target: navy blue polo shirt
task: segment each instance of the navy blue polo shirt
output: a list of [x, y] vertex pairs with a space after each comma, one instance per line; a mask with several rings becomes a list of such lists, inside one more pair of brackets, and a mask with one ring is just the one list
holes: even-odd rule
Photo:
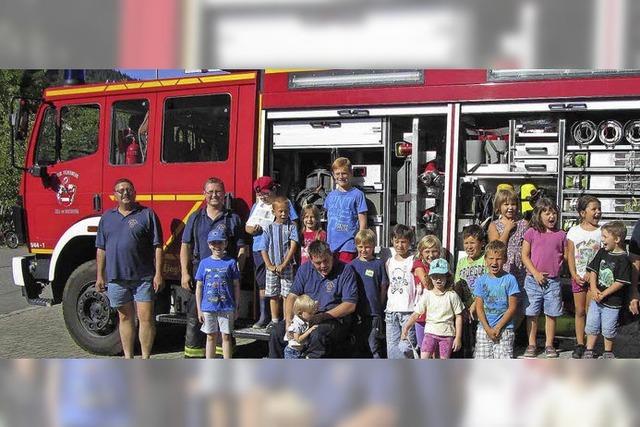
[[106, 251], [106, 280], [110, 282], [117, 280], [149, 280], [153, 278], [155, 271], [154, 263], [155, 247], [162, 245], [162, 231], [157, 217], [153, 211], [149, 208], [137, 205], [129, 215], [124, 217], [116, 207], [104, 213], [99, 223], [96, 239], [96, 247]]
[[388, 285], [388, 281], [384, 263], [381, 259], [363, 260], [356, 258], [350, 264], [355, 270], [357, 275], [359, 300], [358, 305], [357, 312], [363, 315], [372, 316], [382, 316], [383, 312], [381, 301], [381, 287]]
[[213, 221], [207, 214], [205, 206], [189, 216], [182, 235], [182, 243], [188, 244], [192, 245], [193, 257], [193, 262], [196, 266], [201, 260], [211, 256], [211, 251], [208, 245], [207, 238], [209, 232], [213, 229], [219, 227], [225, 228], [228, 236], [226, 254], [232, 258], [236, 258], [238, 247], [245, 246], [246, 242], [244, 229], [240, 217], [236, 214], [229, 210], [225, 210]]
[[290, 292], [298, 296], [306, 294], [316, 301], [318, 301], [318, 311], [323, 312], [327, 311], [344, 302], [348, 302], [356, 304], [358, 300], [358, 294], [356, 276], [355, 272], [351, 266], [338, 261], [334, 261], [333, 269], [327, 277], [323, 277], [313, 266], [312, 262], [307, 262], [301, 266], [296, 275], [292, 286]]

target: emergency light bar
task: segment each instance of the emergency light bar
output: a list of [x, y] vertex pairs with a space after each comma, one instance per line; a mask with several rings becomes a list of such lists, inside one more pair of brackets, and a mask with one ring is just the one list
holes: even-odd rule
[[308, 89], [313, 88], [367, 86], [408, 85], [413, 85], [424, 84], [424, 71], [420, 70], [340, 70], [336, 71], [316, 72], [302, 72], [290, 73], [288, 85], [289, 89]]
[[605, 69], [601, 70], [575, 69], [506, 69], [502, 70], [488, 70], [487, 80], [491, 82], [510, 81], [519, 81], [534, 80], [553, 79], [584, 78], [609, 77], [636, 75], [640, 75], [640, 69], [616, 70]]

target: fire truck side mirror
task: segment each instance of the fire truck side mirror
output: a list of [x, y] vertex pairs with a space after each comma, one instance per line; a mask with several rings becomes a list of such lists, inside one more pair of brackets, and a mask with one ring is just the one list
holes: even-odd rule
[[35, 164], [30, 169], [29, 167], [29, 172], [32, 176], [37, 177], [44, 177], [48, 176], [47, 171], [47, 167], [42, 165]]
[[17, 141], [22, 141], [26, 139], [28, 133], [29, 117], [29, 108], [26, 100], [20, 99], [18, 102], [18, 106], [17, 111], [13, 112], [11, 118], [11, 122], [14, 134], [14, 139]]

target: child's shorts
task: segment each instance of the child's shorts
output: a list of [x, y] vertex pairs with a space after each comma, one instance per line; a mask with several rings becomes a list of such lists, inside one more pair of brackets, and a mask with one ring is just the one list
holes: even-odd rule
[[357, 254], [356, 253], [350, 252], [339, 251], [339, 252], [334, 253], [334, 258], [344, 263], [349, 264], [355, 259]]
[[525, 279], [525, 312], [526, 316], [539, 316], [543, 311], [545, 315], [552, 317], [557, 317], [561, 316], [563, 311], [562, 302], [560, 282], [555, 278], [547, 278], [547, 282], [544, 286], [540, 286], [532, 276], [527, 275]]
[[576, 281], [572, 279], [571, 281], [571, 285], [572, 293], [582, 293], [582, 292], [586, 293], [589, 289], [589, 283], [587, 282], [586, 281], [584, 286], [579, 285]]
[[592, 300], [590, 303], [586, 319], [585, 331], [587, 335], [597, 335], [601, 333], [606, 339], [613, 339], [617, 334], [618, 324], [619, 308], [611, 308]]
[[226, 334], [232, 334], [234, 327], [234, 312], [228, 312], [217, 313], [207, 312], [203, 312], [204, 318], [204, 322], [201, 331], [206, 334], [212, 334], [220, 332]]
[[477, 328], [474, 358], [477, 359], [511, 359], [513, 356], [513, 350], [515, 335], [513, 329], [503, 329], [497, 342], [492, 341], [487, 334], [483, 326], [479, 323]]
[[438, 349], [439, 357], [442, 359], [450, 357], [452, 350], [454, 339], [454, 337], [450, 336], [443, 336], [427, 333], [425, 333], [422, 341], [421, 348], [421, 353], [429, 353], [434, 354], [437, 347]]
[[270, 297], [275, 297], [280, 295], [285, 297], [289, 294], [293, 280], [293, 269], [289, 266], [282, 272], [280, 276], [268, 270], [266, 272], [266, 279], [265, 296]]

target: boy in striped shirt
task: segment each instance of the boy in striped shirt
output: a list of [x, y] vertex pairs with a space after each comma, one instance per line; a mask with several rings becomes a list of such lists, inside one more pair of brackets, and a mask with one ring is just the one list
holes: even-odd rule
[[[299, 237], [296, 225], [290, 221], [289, 212], [289, 201], [283, 197], [276, 197], [271, 204], [275, 217], [274, 222], [268, 225], [263, 231], [264, 247], [261, 252], [266, 268], [266, 281], [265, 296], [270, 298], [271, 321], [267, 326], [267, 331], [271, 330], [280, 320], [280, 306], [289, 293], [293, 280], [293, 269], [295, 262], [294, 256], [298, 248]], [[286, 319], [287, 313], [283, 313]], [[283, 299], [275, 298], [279, 296]]]

